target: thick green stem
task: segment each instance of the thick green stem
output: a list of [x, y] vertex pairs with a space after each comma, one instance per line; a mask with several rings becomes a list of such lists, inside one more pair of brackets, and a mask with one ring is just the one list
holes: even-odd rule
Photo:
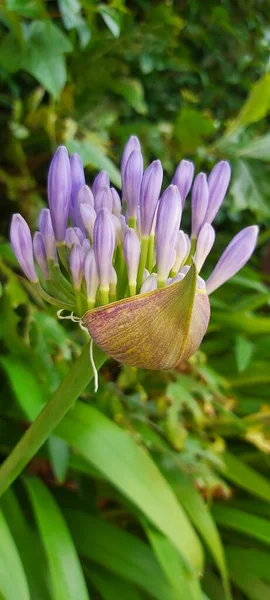
[[[89, 356], [89, 342], [83, 350], [81, 354], [71, 368], [69, 372], [49, 401], [15, 447], [3, 464], [0, 470], [0, 497], [13, 482], [36, 453], [52, 432], [69, 410], [73, 407], [74, 403], [90, 381], [92, 380], [94, 375]], [[106, 360], [106, 355], [99, 349], [95, 347], [94, 357], [96, 368], [99, 369]]]
[[149, 272], [152, 273], [153, 268], [154, 256], [155, 238], [155, 235], [151, 234], [149, 240], [149, 245], [148, 249], [147, 262], [146, 266]]

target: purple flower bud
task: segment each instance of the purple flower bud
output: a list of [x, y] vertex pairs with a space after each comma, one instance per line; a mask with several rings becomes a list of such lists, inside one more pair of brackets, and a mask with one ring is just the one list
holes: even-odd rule
[[130, 156], [126, 165], [123, 181], [123, 197], [127, 204], [127, 218], [136, 218], [136, 213], [137, 207], [139, 203], [141, 182], [142, 178], [143, 170], [143, 159], [142, 155], [140, 151], [133, 151]]
[[205, 223], [201, 229], [198, 236], [196, 247], [195, 259], [194, 260], [196, 267], [198, 273], [199, 273], [207, 257], [211, 250], [215, 240], [215, 232], [213, 228], [209, 223]]
[[70, 248], [75, 244], [79, 244], [80, 246], [81, 240], [76, 231], [80, 231], [79, 228], [75, 228], [71, 227], [66, 230], [65, 242], [69, 249]]
[[210, 294], [223, 284], [226, 281], [235, 275], [246, 263], [248, 261], [254, 250], [259, 230], [257, 226], [250, 226], [239, 232], [231, 241], [223, 253], [212, 273], [206, 282], [207, 293]]
[[79, 239], [80, 244], [82, 244], [84, 239], [85, 239], [85, 236], [82, 230], [78, 227], [74, 227], [74, 231]]
[[124, 215], [122, 215], [120, 216], [121, 232], [121, 237], [122, 241], [124, 241], [124, 237], [126, 232], [128, 229], [128, 227]]
[[82, 246], [83, 251], [85, 256], [86, 256], [91, 247], [91, 245], [88, 239], [86, 237], [83, 241]]
[[83, 250], [81, 246], [75, 243], [72, 248], [70, 254], [69, 263], [70, 261], [70, 267], [73, 284], [75, 290], [80, 290], [82, 282], [85, 256]]
[[143, 283], [140, 290], [140, 293], [145, 293], [153, 291], [157, 289], [157, 277], [156, 273], [153, 273], [146, 278]]
[[92, 188], [94, 196], [95, 197], [98, 191], [104, 187], [107, 186], [109, 187], [110, 185], [110, 181], [108, 173], [106, 171], [102, 171], [95, 177]]
[[125, 147], [122, 155], [121, 164], [121, 172], [122, 184], [123, 186], [124, 175], [127, 163], [130, 156], [133, 151], [141, 151], [141, 148], [139, 140], [136, 136], [132, 135], [129, 139]]
[[93, 207], [87, 204], [81, 204], [80, 207], [81, 216], [84, 227], [91, 241], [93, 241], [93, 233], [94, 225], [96, 218], [96, 213]]
[[117, 246], [121, 244], [122, 242], [122, 233], [121, 222], [119, 218], [113, 214], [111, 216], [112, 220], [115, 230], [116, 244]]
[[23, 217], [19, 214], [14, 214], [11, 221], [10, 236], [12, 248], [15, 255], [21, 268], [27, 277], [32, 282], [38, 282], [38, 277], [34, 265], [33, 248], [31, 235], [29, 227]]
[[140, 205], [141, 227], [141, 232], [143, 237], [147, 237], [150, 236], [152, 226], [159, 198], [163, 176], [163, 169], [160, 161], [156, 160], [149, 165], [145, 171], [142, 178], [140, 193]]
[[99, 189], [96, 194], [95, 197], [95, 210], [97, 214], [102, 208], [108, 208], [109, 211], [112, 212], [113, 204], [113, 199], [111, 191], [109, 187], [107, 186], [103, 186], [105, 187]]
[[119, 194], [118, 193], [115, 189], [116, 188], [110, 188], [112, 196], [113, 202], [113, 204], [112, 211], [115, 216], [120, 217], [122, 209], [122, 206]]
[[33, 243], [33, 247], [34, 255], [35, 259], [39, 266], [42, 275], [45, 280], [49, 280], [51, 278], [50, 277], [47, 260], [45, 247], [42, 234], [38, 231], [34, 233]]
[[204, 221], [211, 224], [215, 217], [223, 201], [230, 181], [231, 171], [229, 163], [225, 161], [221, 161], [215, 165], [210, 174], [208, 179], [209, 197], [208, 205]]
[[172, 184], [176, 185], [179, 191], [182, 202], [182, 210], [184, 207], [186, 198], [190, 190], [194, 174], [194, 166], [192, 162], [186, 160], [182, 160], [179, 164], [175, 172], [172, 182]]
[[198, 234], [202, 226], [205, 221], [205, 217], [208, 203], [208, 187], [206, 177], [204, 173], [200, 173], [196, 178], [193, 185], [192, 194], [192, 229], [191, 233], [192, 237], [197, 237]]
[[85, 177], [83, 165], [79, 154], [75, 153], [70, 157], [70, 166], [72, 187], [71, 192], [70, 217], [73, 225], [76, 226], [81, 227], [81, 219], [79, 210], [78, 195], [79, 191], [85, 184]]
[[99, 283], [97, 268], [95, 256], [93, 248], [91, 248], [87, 254], [85, 258], [84, 265], [84, 275], [86, 284], [87, 296], [88, 303], [92, 304], [94, 306]]
[[62, 242], [65, 238], [66, 227], [70, 208], [71, 194], [71, 179], [70, 164], [67, 150], [64, 146], [60, 146], [55, 153], [50, 165], [48, 176], [48, 199], [51, 215], [54, 233], [57, 241]]
[[111, 274], [112, 262], [115, 244], [115, 229], [112, 220], [112, 216], [110, 212], [107, 208], [104, 208], [99, 211], [95, 222], [93, 235], [94, 239], [94, 249], [98, 274], [100, 282], [100, 287], [104, 290], [109, 290], [109, 286]]
[[177, 235], [175, 245], [175, 250], [176, 256], [174, 264], [172, 269], [174, 273], [177, 273], [181, 267], [184, 263], [188, 256], [190, 251], [190, 241], [186, 234], [181, 230], [177, 233]]
[[177, 187], [171, 184], [164, 192], [161, 198], [158, 209], [156, 228], [156, 256], [158, 280], [166, 281], [173, 260], [175, 243], [181, 220], [182, 208], [180, 195]]
[[125, 234], [124, 243], [124, 254], [127, 268], [129, 284], [136, 286], [138, 269], [141, 251], [140, 242], [136, 233], [133, 228], [129, 228]]
[[42, 209], [39, 216], [39, 229], [42, 235], [46, 253], [47, 260], [52, 261], [56, 264], [58, 263], [56, 247], [55, 237], [53, 228], [52, 223], [50, 211], [49, 209]]
[[80, 207], [81, 204], [86, 204], [94, 208], [94, 197], [92, 192], [89, 186], [85, 185], [79, 190], [78, 195], [78, 199], [77, 199], [79, 207]]
[[185, 274], [186, 273], [180, 272], [168, 282], [170, 283], [168, 284], [172, 284], [183, 280], [185, 276]]

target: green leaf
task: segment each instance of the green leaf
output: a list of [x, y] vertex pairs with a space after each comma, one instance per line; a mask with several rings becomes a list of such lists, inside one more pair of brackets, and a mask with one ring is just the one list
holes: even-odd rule
[[225, 477], [240, 487], [246, 490], [251, 494], [259, 497], [267, 502], [270, 502], [270, 484], [263, 476], [255, 471], [250, 467], [233, 455], [226, 451], [222, 456], [225, 467], [225, 470], [222, 471], [224, 476]]
[[166, 474], [167, 478], [173, 489], [176, 495], [186, 511], [194, 525], [201, 535], [204, 541], [210, 550], [223, 578], [225, 590], [228, 598], [230, 596], [229, 587], [229, 581], [224, 551], [218, 530], [209, 510], [198, 491], [195, 487], [191, 477], [178, 469], [167, 469]]
[[119, 37], [120, 33], [120, 24], [119, 15], [114, 8], [111, 7], [104, 4], [99, 4], [98, 7], [98, 11], [102, 17], [107, 26], [115, 38]]
[[163, 536], [160, 532], [146, 524], [145, 528], [151, 544], [155, 553], [166, 576], [172, 587], [177, 593], [179, 597], [183, 596], [187, 600], [199, 600], [201, 597], [201, 593], [200, 586], [197, 580], [188, 573], [184, 566], [179, 554], [169, 540]]
[[238, 156], [242, 156], [247, 157], [252, 159], [256, 159], [268, 162], [270, 159], [270, 132], [260, 137], [254, 139], [245, 145], [240, 147], [239, 151], [237, 152]]
[[60, 438], [54, 435], [51, 435], [48, 440], [48, 445], [49, 453], [52, 465], [53, 471], [57, 479], [62, 484], [65, 480], [69, 464], [69, 457], [70, 455], [69, 448], [66, 442]]
[[0, 363], [5, 370], [11, 383], [12, 388], [19, 404], [26, 417], [32, 420], [37, 416], [44, 405], [44, 400], [40, 384], [37, 380], [34, 372], [30, 368], [29, 366], [24, 365], [22, 361], [17, 360], [11, 356], [1, 356]]
[[215, 128], [214, 122], [210, 115], [199, 111], [194, 108], [183, 107], [180, 112], [176, 120], [174, 132], [175, 134], [176, 140], [180, 142], [183, 152], [188, 153], [195, 153], [197, 149], [203, 142], [206, 139], [214, 132]]
[[91, 164], [101, 170], [105, 170], [107, 171], [112, 182], [119, 188], [121, 188], [121, 178], [119, 170], [115, 167], [113, 162], [102, 152], [100, 148], [91, 141], [86, 139], [81, 141], [77, 140], [70, 140], [66, 143], [68, 150], [70, 154], [76, 152], [80, 154], [82, 161], [84, 166]]
[[242, 336], [237, 336], [235, 343], [235, 351], [237, 368], [239, 372], [243, 372], [247, 368], [250, 363], [253, 351], [254, 345], [251, 341], [246, 338]]
[[91, 32], [89, 28], [85, 19], [81, 16], [82, 7], [80, 3], [76, 0], [58, 0], [58, 3], [64, 25], [67, 30], [76, 29], [78, 33], [80, 41], [80, 47], [85, 48], [90, 40], [91, 38]]
[[259, 182], [254, 175], [251, 165], [246, 161], [238, 159], [235, 163], [234, 176], [230, 190], [230, 194], [232, 194], [234, 202], [232, 213], [233, 215], [249, 208], [259, 219], [263, 216], [268, 216], [270, 213], [269, 208], [265, 201], [264, 196], [259, 186]]
[[4, 600], [30, 600], [29, 590], [27, 580], [15, 542], [11, 534], [2, 512], [0, 510], [0, 537], [1, 541], [0, 548], [0, 592], [3, 596]]
[[223, 506], [214, 505], [212, 511], [214, 517], [218, 524], [224, 527], [240, 532], [270, 545], [270, 523], [265, 519], [234, 508]]
[[226, 556], [228, 561], [229, 567], [238, 566], [245, 572], [245, 571], [260, 578], [270, 582], [269, 559], [269, 553], [263, 552], [262, 550], [254, 549], [250, 547], [246, 548], [237, 546], [226, 546]]
[[66, 66], [64, 54], [72, 51], [72, 45], [69, 40], [56, 25], [49, 21], [41, 21], [35, 20], [25, 30], [26, 47], [23, 58], [22, 68], [33, 75], [45, 88], [49, 92], [55, 97], [58, 97], [66, 82]]
[[116, 487], [134, 503], [150, 521], [172, 541], [189, 565], [201, 572], [202, 566], [202, 549], [199, 541], [186, 515], [166, 481], [146, 451], [137, 445], [127, 432], [122, 430], [99, 411], [94, 408], [78, 402], [71, 414], [67, 416], [57, 428], [56, 433], [62, 437], [87, 459], [92, 464]]
[[95, 568], [89, 569], [85, 568], [86, 575], [93, 583], [95, 587], [100, 594], [103, 600], [119, 600], [120, 598], [128, 600], [143, 600], [143, 597], [140, 591], [121, 578], [111, 574], [109, 572], [95, 566]]
[[258, 121], [268, 115], [270, 107], [270, 74], [266, 73], [253, 87], [236, 120], [231, 124], [227, 133], [231, 133], [241, 126], [245, 126]]
[[34, 19], [41, 15], [45, 16], [46, 14], [45, 8], [42, 0], [6, 0], [6, 7], [8, 11], [13, 11], [25, 17]]
[[[49, 593], [48, 578], [48, 565], [39, 540], [37, 536], [29, 526], [25, 519], [24, 513], [13, 491], [11, 488], [1, 497], [1, 505], [11, 533], [16, 542], [28, 581], [31, 598], [42, 600], [51, 600], [51, 593]], [[32, 568], [36, 561], [39, 566], [38, 570]]]
[[24, 480], [35, 515], [42, 540], [48, 559], [54, 597], [58, 600], [89, 600], [87, 589], [78, 557], [70, 533], [62, 515], [53, 497], [40, 479], [28, 478]]
[[130, 78], [122, 78], [114, 82], [112, 82], [111, 86], [114, 92], [122, 96], [127, 102], [138, 114], [145, 115], [148, 109], [145, 101], [144, 94], [144, 89], [141, 82], [139, 80]]
[[140, 587], [157, 600], [177, 600], [178, 597], [167, 582], [159, 565], [156, 560], [154, 555], [150, 548], [141, 540], [130, 534], [101, 519], [76, 510], [68, 510], [65, 514], [69, 527], [79, 552], [82, 556], [94, 562], [103, 567], [107, 570]]
[[15, 35], [11, 31], [4, 36], [0, 45], [0, 66], [4, 69], [9, 73], [14, 73], [20, 69], [22, 64], [23, 56], [22, 48], [21, 48]]
[[259, 578], [253, 575], [248, 572], [244, 565], [239, 566], [239, 565], [231, 562], [230, 569], [231, 577], [233, 581], [246, 596], [250, 600], [267, 600], [270, 596], [270, 586], [265, 583]]

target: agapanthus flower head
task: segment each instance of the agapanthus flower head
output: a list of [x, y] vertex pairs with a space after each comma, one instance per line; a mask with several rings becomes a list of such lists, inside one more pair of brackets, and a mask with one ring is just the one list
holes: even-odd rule
[[[62, 146], [56, 151], [49, 170], [48, 183], [49, 208], [42, 209], [39, 219], [39, 229], [32, 239], [29, 227], [21, 215], [13, 215], [10, 234], [13, 250], [23, 271], [44, 299], [58, 306], [75, 311], [97, 345], [120, 362], [149, 369], [166, 369], [176, 367], [196, 351], [207, 329], [210, 316], [209, 295], [244, 266], [254, 250], [258, 233], [257, 226], [248, 227], [239, 232], [228, 245], [206, 283], [204, 277], [204, 264], [215, 240], [215, 232], [212, 223], [224, 199], [230, 179], [230, 165], [224, 160], [215, 165], [208, 178], [203, 172], [197, 175], [191, 189], [195, 168], [190, 161], [182, 160], [176, 169], [171, 185], [161, 192], [163, 169], [159, 160], [155, 160], [144, 170], [140, 141], [133, 135], [126, 144], [121, 161], [122, 196], [111, 186], [108, 172], [102, 171], [96, 177], [91, 188], [86, 184], [84, 171], [80, 157], [76, 154], [69, 158], [67, 150]], [[180, 229], [184, 204], [191, 190], [191, 236]], [[34, 258], [39, 267], [37, 275]]]

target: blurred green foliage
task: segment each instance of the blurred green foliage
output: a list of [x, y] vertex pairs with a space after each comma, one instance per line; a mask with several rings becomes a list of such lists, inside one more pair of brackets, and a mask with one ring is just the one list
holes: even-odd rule
[[[121, 595], [130, 600], [155, 599], [160, 600], [229, 600], [228, 578], [235, 600], [263, 600], [269, 597], [270, 489], [269, 480], [270, 429], [269, 394], [270, 323], [269, 319], [270, 141], [267, 124], [270, 107], [269, 40], [268, 2], [204, 2], [164, 2], [112, 0], [108, 2], [61, 0], [57, 3], [38, 0], [8, 0], [0, 5], [1, 148], [0, 180], [2, 203], [0, 262], [1, 280], [0, 363], [3, 383], [0, 395], [0, 452], [5, 457], [58, 385], [84, 342], [84, 335], [75, 325], [63, 326], [55, 320], [54, 310], [45, 306], [19, 274], [6, 237], [11, 213], [19, 210], [34, 228], [37, 214], [46, 197], [46, 177], [50, 156], [59, 142], [81, 153], [89, 180], [100, 169], [107, 169], [114, 184], [119, 187], [119, 157], [129, 134], [140, 136], [147, 162], [158, 156], [164, 164], [166, 181], [170, 180], [177, 163], [183, 156], [195, 161], [197, 169], [209, 170], [217, 159], [228, 158], [234, 171], [230, 191], [217, 220], [217, 240], [212, 258], [213, 264], [232, 234], [244, 226], [258, 221], [261, 231], [258, 250], [246, 268], [213, 296], [211, 325], [200, 350], [179, 372], [161, 373], [141, 372], [109, 362], [102, 369], [98, 394], [94, 395], [91, 385], [28, 467], [25, 474], [3, 497], [0, 519], [0, 597], [6, 600], [114, 600]], [[202, 579], [187, 570], [187, 555], [198, 565], [203, 548], [205, 561]]]

